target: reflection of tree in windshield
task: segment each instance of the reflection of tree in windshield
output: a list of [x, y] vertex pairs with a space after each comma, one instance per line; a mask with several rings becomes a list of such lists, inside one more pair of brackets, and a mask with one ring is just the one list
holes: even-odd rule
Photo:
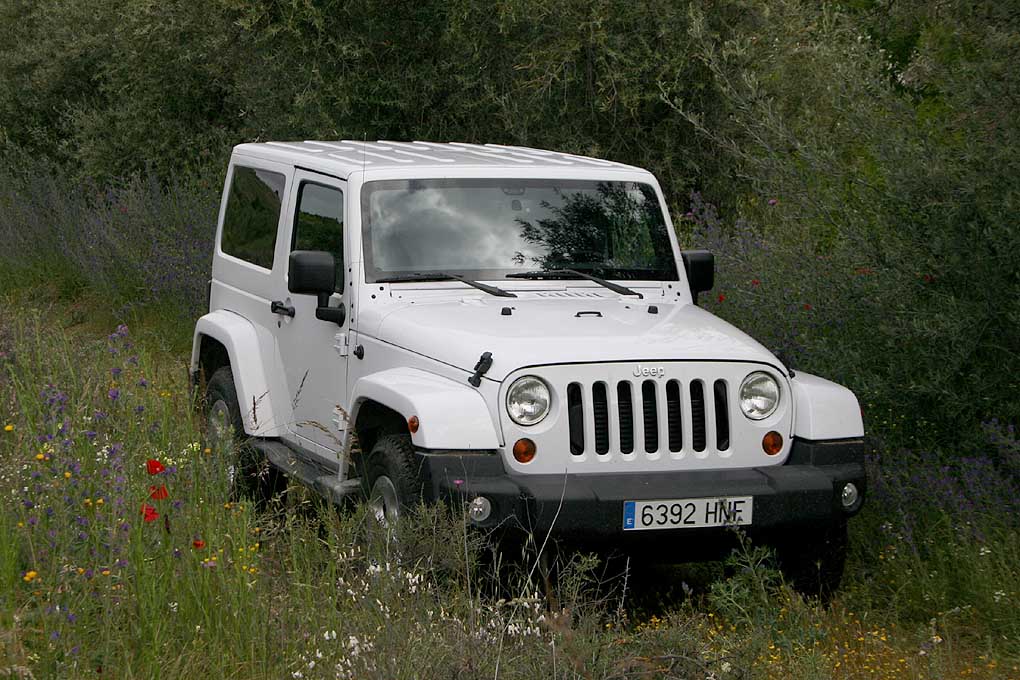
[[563, 268], [570, 268], [594, 271], [613, 278], [634, 278], [654, 272], [656, 278], [673, 270], [669, 240], [656, 195], [650, 186], [616, 182], [601, 182], [594, 191], [555, 191], [562, 201], [558, 206], [543, 200], [541, 204], [550, 216], [532, 221], [518, 219], [523, 240], [540, 247], [543, 254], [528, 256], [519, 251], [513, 257], [519, 267], [531, 262], [543, 270]]

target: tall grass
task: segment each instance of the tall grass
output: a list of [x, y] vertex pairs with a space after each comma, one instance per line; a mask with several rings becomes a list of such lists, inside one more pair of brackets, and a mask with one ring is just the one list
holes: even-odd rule
[[[1012, 489], [969, 483], [964, 469], [945, 474], [935, 467], [877, 467], [875, 503], [857, 527], [846, 593], [827, 609], [801, 599], [783, 584], [765, 549], [748, 544], [731, 556], [727, 579], [716, 570], [681, 569], [605, 560], [597, 555], [564, 555], [551, 591], [532, 569], [534, 555], [493, 554], [493, 547], [468, 528], [462, 509], [435, 507], [396, 527], [396, 540], [388, 540], [359, 508], [336, 512], [293, 486], [283, 504], [263, 512], [229, 495], [226, 469], [233, 445], [205, 440], [178, 357], [165, 351], [148, 331], [120, 326], [108, 334], [69, 321], [68, 313], [56, 307], [4, 319], [0, 331], [0, 672], [16, 677], [301, 677], [308, 678], [517, 677], [597, 678], [941, 677], [961, 673], [994, 678], [1017, 663], [1017, 534], [1013, 518], [986, 513]], [[908, 468], [951, 479], [974, 511], [955, 515], [951, 505], [937, 506], [953, 522], [941, 522], [921, 496], [934, 480], [903, 477]], [[4, 306], [25, 309], [26, 297], [6, 296]], [[916, 551], [897, 536], [910, 526]]]

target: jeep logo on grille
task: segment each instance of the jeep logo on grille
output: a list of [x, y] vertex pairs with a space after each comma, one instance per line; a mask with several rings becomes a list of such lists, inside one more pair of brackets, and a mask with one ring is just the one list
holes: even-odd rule
[[660, 378], [665, 375], [665, 369], [661, 367], [649, 367], [638, 364], [633, 368], [633, 375], [636, 377], [651, 377]]

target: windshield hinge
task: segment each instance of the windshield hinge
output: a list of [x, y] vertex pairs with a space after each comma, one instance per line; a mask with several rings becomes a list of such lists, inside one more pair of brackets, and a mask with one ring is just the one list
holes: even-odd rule
[[349, 339], [347, 333], [336, 333], [335, 338], [334, 349], [337, 351], [338, 355], [344, 357], [348, 356], [349, 350]]
[[468, 383], [475, 387], [479, 387], [481, 382], [481, 376], [485, 374], [492, 366], [492, 356], [491, 352], [484, 352], [474, 367], [474, 374], [468, 378]]

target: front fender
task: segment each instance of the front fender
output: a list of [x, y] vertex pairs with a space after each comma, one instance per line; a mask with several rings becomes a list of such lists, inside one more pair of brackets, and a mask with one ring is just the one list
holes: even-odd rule
[[201, 317], [196, 324], [193, 341], [191, 369], [193, 373], [199, 369], [200, 351], [203, 337], [214, 339], [225, 347], [229, 358], [246, 433], [255, 436], [278, 436], [279, 430], [271, 397], [269, 383], [263, 363], [256, 329], [252, 323], [238, 314], [225, 310], [217, 310]]
[[835, 383], [797, 370], [795, 378], [791, 380], [795, 410], [794, 436], [809, 440], [825, 440], [859, 438], [864, 435], [863, 421], [860, 407], [856, 396], [848, 389]]
[[430, 449], [496, 449], [499, 445], [499, 439], [484, 399], [476, 390], [443, 377], [419, 369], [407, 368], [393, 368], [362, 377], [354, 385], [352, 395], [352, 422], [357, 422], [358, 410], [369, 399], [396, 411], [406, 419], [416, 415], [420, 422], [418, 431], [412, 434], [412, 441], [418, 447]]

